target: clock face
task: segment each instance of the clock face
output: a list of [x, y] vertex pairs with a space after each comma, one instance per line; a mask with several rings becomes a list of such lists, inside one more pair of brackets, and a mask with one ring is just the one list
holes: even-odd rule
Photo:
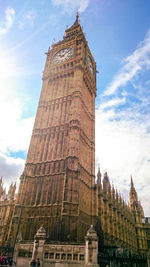
[[90, 70], [93, 76], [94, 73], [94, 70], [92, 61], [88, 53], [87, 58], [87, 62]]
[[64, 62], [65, 61], [71, 57], [73, 53], [73, 52], [72, 48], [65, 48], [61, 50], [54, 55], [53, 59], [53, 63], [57, 64], [60, 63]]

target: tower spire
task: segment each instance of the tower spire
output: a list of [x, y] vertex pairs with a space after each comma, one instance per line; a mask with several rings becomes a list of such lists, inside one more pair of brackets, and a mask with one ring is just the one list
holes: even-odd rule
[[131, 174], [131, 179], [130, 192], [130, 202], [137, 201], [138, 201], [137, 193], [135, 189], [132, 177], [132, 176]]
[[80, 34], [83, 34], [82, 29], [80, 25], [79, 18], [79, 12], [76, 13], [76, 17], [75, 21], [72, 26], [66, 29], [65, 32], [64, 39], [72, 38]]
[[130, 191], [130, 207], [134, 204], [135, 206], [135, 202], [137, 206], [138, 204], [138, 198], [136, 190], [134, 186], [133, 179], [132, 180], [132, 176], [131, 174], [131, 178]]
[[76, 15], [76, 20], [79, 24], [79, 12], [77, 10]]
[[132, 174], [131, 176], [131, 188], [134, 188], [133, 179], [132, 178]]

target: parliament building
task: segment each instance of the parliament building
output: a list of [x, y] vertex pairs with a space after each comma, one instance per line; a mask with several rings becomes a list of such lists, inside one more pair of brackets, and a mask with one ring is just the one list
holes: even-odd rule
[[[98, 244], [99, 257], [104, 257], [104, 249], [110, 258], [109, 252], [115, 253], [116, 260], [119, 253], [126, 254], [126, 258], [134, 256], [140, 260], [147, 258], [149, 246], [148, 236], [145, 225], [143, 209], [138, 197], [132, 178], [129, 195], [129, 204], [125, 202], [111, 183], [107, 173], [102, 176], [99, 168], [95, 178], [95, 108], [96, 86], [96, 63], [91, 52], [79, 21], [77, 13], [75, 23], [66, 30], [62, 40], [53, 44], [46, 54], [46, 61], [43, 76], [43, 83], [32, 134], [24, 170], [20, 178], [19, 192], [15, 195], [16, 185], [11, 184], [7, 195], [3, 187], [1, 178], [0, 183], [0, 248], [15, 250], [16, 258], [31, 258], [33, 254], [35, 236], [44, 240], [44, 251], [40, 259], [44, 266], [58, 266], [56, 263], [66, 261], [66, 265], [60, 264], [59, 266], [99, 266], [95, 264], [87, 265], [82, 264], [87, 256], [83, 245], [88, 238], [93, 235]], [[58, 246], [62, 252], [58, 257]], [[99, 259], [100, 267], [105, 265]], [[88, 241], [89, 247], [94, 241]], [[27, 266], [21, 263], [16, 266]], [[126, 266], [117, 264], [112, 266]], [[137, 266], [148, 266], [146, 265], [133, 265]], [[72, 264], [68, 265], [67, 260]]]

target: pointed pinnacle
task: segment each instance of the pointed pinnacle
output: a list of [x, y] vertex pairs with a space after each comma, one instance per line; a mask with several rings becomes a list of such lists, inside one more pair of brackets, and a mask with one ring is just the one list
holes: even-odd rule
[[99, 163], [98, 165], [98, 169], [97, 178], [100, 179], [101, 178], [100, 165]]
[[107, 172], [105, 172], [104, 175], [103, 182], [109, 183], [109, 178]]
[[76, 21], [79, 22], [78, 19], [79, 21], [79, 12], [77, 10], [76, 15]]
[[131, 185], [132, 189], [134, 186], [132, 176], [131, 174]]

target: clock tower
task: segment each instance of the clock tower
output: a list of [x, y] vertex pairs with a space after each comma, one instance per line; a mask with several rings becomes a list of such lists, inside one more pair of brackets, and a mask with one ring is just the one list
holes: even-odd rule
[[11, 246], [20, 232], [23, 240], [32, 240], [39, 227], [43, 225], [50, 240], [67, 241], [83, 241], [87, 231], [91, 225], [95, 222], [97, 216], [96, 211], [97, 209], [95, 187], [95, 107], [96, 85], [96, 64], [91, 53], [79, 22], [77, 13], [75, 22], [70, 28], [66, 29], [63, 40], [52, 45], [51, 49], [46, 53], [47, 57], [43, 75], [43, 84], [33, 130], [27, 158], [24, 170], [20, 180], [19, 190], [17, 200], [14, 211], [8, 239], [9, 239]]

